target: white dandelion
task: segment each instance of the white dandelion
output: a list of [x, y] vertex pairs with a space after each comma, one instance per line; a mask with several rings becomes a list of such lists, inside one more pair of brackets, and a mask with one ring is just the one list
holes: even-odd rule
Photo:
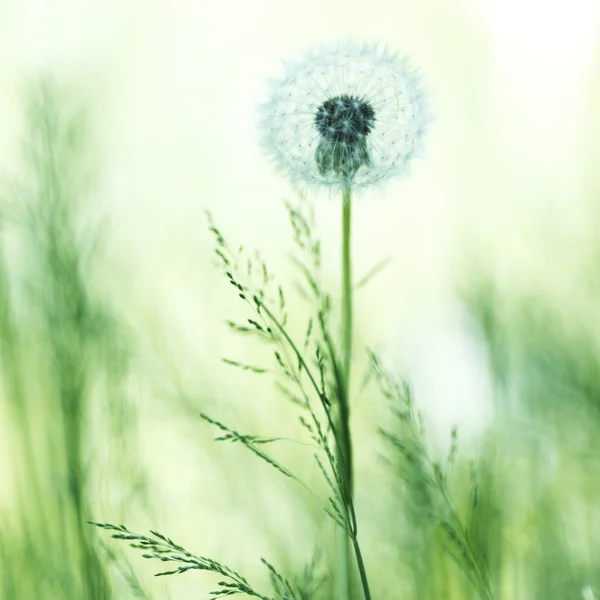
[[404, 175], [412, 158], [422, 149], [424, 133], [429, 120], [426, 98], [422, 90], [420, 77], [407, 61], [382, 49], [377, 44], [359, 45], [352, 43], [340, 43], [334, 46], [315, 50], [300, 62], [288, 64], [282, 77], [271, 81], [270, 99], [261, 109], [261, 127], [263, 146], [277, 167], [295, 183], [313, 186], [356, 190], [374, 185], [385, 179]]
[[[418, 75], [407, 62], [375, 45], [358, 45], [351, 43], [341, 43], [335, 46], [313, 51], [301, 62], [288, 65], [284, 76], [272, 81], [271, 99], [262, 107], [261, 129], [264, 147], [275, 163], [294, 183], [306, 186], [318, 186], [340, 191], [342, 196], [341, 236], [342, 240], [341, 265], [341, 347], [339, 356], [334, 356], [335, 369], [340, 375], [335, 399], [339, 405], [336, 427], [336, 458], [343, 481], [345, 498], [352, 503], [352, 447], [349, 427], [353, 317], [353, 287], [351, 261], [351, 201], [353, 191], [366, 188], [389, 178], [405, 174], [410, 161], [421, 149], [429, 115]], [[346, 531], [341, 530], [339, 543], [338, 598], [344, 600], [350, 599], [353, 580], [350, 541]], [[365, 600], [371, 599], [367, 577], [361, 555], [355, 542], [354, 547]]]

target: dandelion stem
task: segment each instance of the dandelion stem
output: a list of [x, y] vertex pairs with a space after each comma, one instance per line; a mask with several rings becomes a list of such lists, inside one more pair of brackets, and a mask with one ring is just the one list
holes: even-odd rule
[[343, 356], [342, 363], [343, 389], [340, 394], [340, 431], [342, 439], [342, 447], [344, 455], [344, 472], [346, 479], [348, 495], [352, 498], [353, 492], [353, 476], [351, 438], [349, 428], [350, 406], [351, 357], [352, 349], [352, 294], [351, 271], [351, 189], [347, 188], [343, 195], [342, 220], [342, 348]]
[[[341, 388], [338, 392], [339, 419], [338, 426], [341, 450], [338, 457], [345, 486], [345, 493], [349, 506], [353, 501], [353, 479], [351, 438], [349, 428], [350, 406], [349, 402], [350, 394], [351, 359], [352, 339], [352, 296], [351, 273], [351, 188], [347, 187], [343, 192], [342, 211], [342, 383]], [[346, 532], [341, 531], [339, 542], [339, 600], [349, 600], [350, 596], [352, 573], [350, 555], [350, 540]], [[360, 566], [363, 562], [359, 552], [356, 556]]]
[[351, 272], [351, 188], [347, 188], [344, 192], [343, 196], [342, 217], [342, 306], [343, 332], [343, 359], [344, 377], [346, 385], [345, 395], [347, 400], [349, 395], [349, 387], [351, 366], [352, 326], [352, 295]]

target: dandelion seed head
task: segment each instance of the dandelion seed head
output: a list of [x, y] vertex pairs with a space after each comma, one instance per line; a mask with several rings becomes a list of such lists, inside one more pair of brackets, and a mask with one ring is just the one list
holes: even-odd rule
[[261, 130], [263, 146], [275, 165], [295, 183], [313, 186], [360, 189], [374, 185], [386, 179], [404, 175], [412, 158], [420, 153], [429, 118], [429, 112], [418, 74], [407, 62], [373, 44], [359, 45], [348, 42], [313, 50], [301, 61], [284, 65], [284, 76], [271, 81], [270, 99], [261, 109]]

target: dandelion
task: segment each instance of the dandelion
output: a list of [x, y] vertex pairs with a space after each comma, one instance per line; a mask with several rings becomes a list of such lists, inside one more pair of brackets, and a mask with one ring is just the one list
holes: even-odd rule
[[[341, 43], [334, 46], [313, 51], [304, 61], [288, 65], [285, 76], [272, 82], [271, 98], [263, 108], [261, 127], [264, 146], [276, 165], [295, 183], [340, 190], [342, 194], [342, 337], [337, 402], [338, 461], [344, 482], [346, 496], [352, 499], [352, 449], [350, 429], [350, 385], [352, 345], [351, 207], [352, 190], [366, 188], [387, 179], [405, 174], [410, 161], [421, 149], [423, 136], [428, 120], [428, 111], [417, 73], [406, 62], [375, 45], [356, 45], [352, 43]], [[340, 539], [338, 593], [339, 600], [348, 600], [351, 596], [350, 550], [348, 537], [342, 531]], [[369, 600], [370, 593], [364, 567], [356, 555], [365, 598]]]
[[284, 76], [272, 81], [271, 99], [263, 106], [261, 127], [264, 147], [277, 166], [294, 182], [331, 188], [357, 190], [406, 173], [410, 161], [421, 149], [429, 114], [418, 74], [407, 61], [383, 50], [377, 45], [340, 44], [311, 52], [303, 62], [289, 64]]

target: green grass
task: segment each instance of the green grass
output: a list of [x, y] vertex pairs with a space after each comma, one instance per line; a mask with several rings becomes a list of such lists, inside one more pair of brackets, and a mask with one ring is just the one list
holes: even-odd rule
[[[111, 227], [106, 219], [90, 219], [90, 191], [93, 187], [93, 141], [86, 128], [85, 114], [73, 111], [70, 97], [47, 84], [29, 90], [23, 140], [23, 174], [7, 188], [11, 212], [3, 211], [0, 263], [0, 338], [3, 432], [10, 437], [10, 471], [3, 476], [11, 499], [0, 512], [0, 599], [162, 598], [177, 587], [172, 576], [153, 581], [141, 557], [156, 565], [157, 574], [196, 578], [199, 591], [210, 585], [215, 597], [232, 595], [283, 600], [332, 599], [339, 562], [334, 531], [344, 531], [353, 552], [350, 579], [352, 599], [364, 598], [367, 578], [372, 598], [505, 600], [591, 598], [600, 585], [598, 511], [600, 504], [600, 411], [599, 356], [592, 340], [538, 297], [509, 297], [495, 289], [492, 269], [482, 269], [455, 293], [481, 329], [494, 386], [494, 421], [475, 450], [463, 451], [460, 430], [449, 430], [450, 453], [442, 459], [419, 408], [419, 399], [400, 373], [389, 372], [378, 353], [361, 350], [362, 341], [355, 331], [353, 372], [369, 367], [365, 385], [354, 377], [351, 397], [387, 416], [371, 431], [351, 427], [353, 453], [370, 453], [370, 460], [354, 462], [354, 472], [346, 475], [338, 426], [344, 374], [349, 368], [339, 328], [337, 284], [324, 281], [314, 207], [305, 198], [286, 203], [299, 293], [282, 285], [261, 256], [230, 240], [211, 215], [208, 224], [218, 268], [239, 302], [239, 314], [224, 326], [224, 336], [244, 336], [255, 349], [256, 363], [232, 355], [223, 357], [232, 374], [248, 382], [255, 403], [274, 383], [293, 425], [260, 421], [261, 410], [243, 399], [232, 401], [233, 411], [202, 397], [180, 419], [191, 423], [199, 448], [213, 435], [232, 446], [218, 455], [231, 457], [233, 468], [222, 473], [229, 483], [213, 490], [216, 496], [251, 489], [261, 507], [267, 494], [290, 504], [288, 515], [299, 522], [296, 539], [270, 539], [273, 554], [247, 562], [236, 549], [255, 543], [244, 534], [224, 536], [221, 557], [206, 557], [203, 529], [193, 521], [185, 525], [194, 548], [181, 547], [162, 528], [164, 522], [175, 522], [181, 507], [158, 508], [143, 490], [157, 476], [138, 458], [136, 411], [124, 386], [137, 342], [94, 278]], [[263, 463], [266, 475], [256, 487], [242, 467], [236, 445]], [[100, 472], [129, 501], [111, 504], [97, 492]], [[366, 463], [380, 476], [377, 487], [361, 491], [361, 465]], [[277, 538], [278, 532], [266, 512], [264, 537]], [[136, 533], [120, 519], [133, 519], [150, 533]], [[106, 532], [135, 550], [107, 539]], [[167, 384], [178, 390], [175, 372]], [[374, 502], [360, 505], [367, 494]]]

